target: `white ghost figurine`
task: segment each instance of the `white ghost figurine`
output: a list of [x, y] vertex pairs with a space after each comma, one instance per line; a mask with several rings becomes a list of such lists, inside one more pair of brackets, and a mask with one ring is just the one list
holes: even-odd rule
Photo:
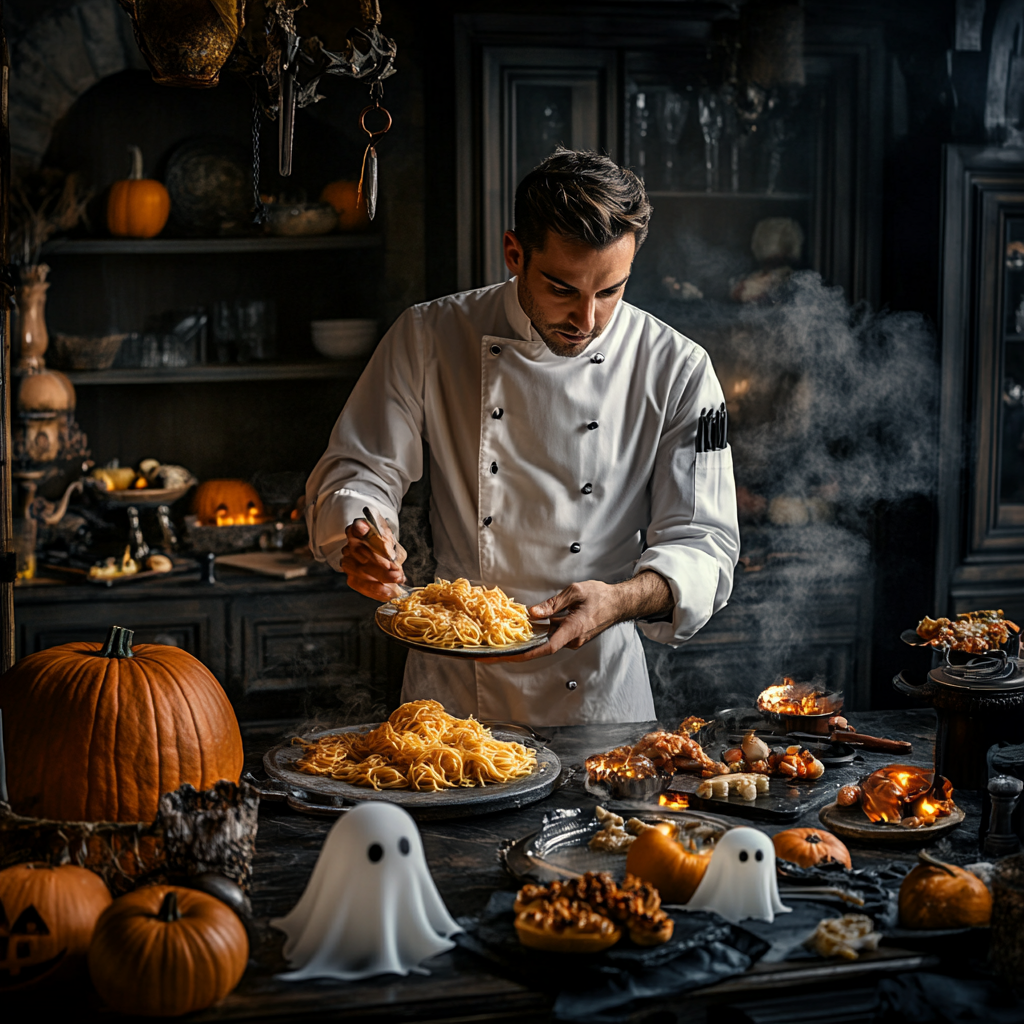
[[286, 917], [269, 922], [287, 934], [283, 952], [293, 970], [279, 977], [295, 981], [317, 978], [356, 980], [382, 974], [430, 973], [419, 964], [455, 946], [449, 937], [462, 930], [448, 913], [427, 866], [420, 833], [409, 812], [386, 802], [365, 802], [346, 812], [330, 830], [302, 897]]
[[772, 922], [776, 914], [792, 911], [780, 901], [776, 873], [776, 857], [773, 843], [765, 833], [750, 827], [738, 827], [729, 830], [716, 845], [704, 875], [685, 909], [714, 911], [733, 924], [752, 918]]

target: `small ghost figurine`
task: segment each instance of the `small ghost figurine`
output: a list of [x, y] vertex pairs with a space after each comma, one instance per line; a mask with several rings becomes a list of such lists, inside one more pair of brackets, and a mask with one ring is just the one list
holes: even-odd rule
[[366, 802], [345, 813], [330, 830], [302, 897], [286, 917], [269, 922], [288, 935], [282, 952], [294, 970], [280, 976], [284, 981], [323, 978], [357, 980], [381, 974], [430, 973], [419, 964], [455, 946], [449, 936], [462, 931], [449, 914], [429, 872], [419, 831], [409, 812], [386, 802]]
[[765, 833], [750, 827], [737, 827], [728, 831], [716, 845], [705, 873], [685, 909], [714, 911], [733, 924], [752, 918], [772, 922], [776, 913], [790, 912], [791, 908], [784, 906], [779, 897], [776, 874], [776, 858], [773, 844]]

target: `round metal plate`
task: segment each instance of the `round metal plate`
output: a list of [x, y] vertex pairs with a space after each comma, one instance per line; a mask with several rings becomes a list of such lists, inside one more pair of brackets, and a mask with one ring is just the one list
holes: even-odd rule
[[375, 614], [375, 623], [392, 641], [411, 649], [438, 655], [475, 659], [502, 657], [524, 653], [542, 645], [548, 640], [550, 625], [534, 623], [535, 635], [528, 640], [500, 647], [481, 646], [445, 648], [406, 639], [397, 635], [392, 629], [392, 621], [398, 610], [394, 605], [387, 603], [378, 607]]
[[[528, 777], [508, 783], [498, 783], [480, 787], [457, 788], [435, 792], [422, 792], [407, 790], [378, 790], [356, 786], [327, 777], [306, 774], [294, 768], [294, 763], [302, 755], [302, 748], [289, 742], [279, 744], [264, 754], [264, 766], [268, 775], [300, 790], [348, 802], [381, 801], [401, 806], [418, 818], [431, 819], [454, 818], [521, 807], [545, 798], [554, 790], [561, 770], [561, 762], [554, 752], [529, 737], [492, 728], [492, 735], [498, 740], [519, 742], [537, 752], [537, 769]], [[381, 723], [372, 723], [313, 733], [311, 739], [339, 732], [366, 732]]]
[[859, 806], [839, 807], [835, 802], [820, 809], [819, 818], [823, 825], [842, 837], [880, 843], [884, 845], [917, 844], [928, 842], [957, 827], [965, 818], [965, 812], [957, 806], [951, 815], [938, 819], [934, 824], [917, 828], [905, 828], [897, 824], [870, 821]]

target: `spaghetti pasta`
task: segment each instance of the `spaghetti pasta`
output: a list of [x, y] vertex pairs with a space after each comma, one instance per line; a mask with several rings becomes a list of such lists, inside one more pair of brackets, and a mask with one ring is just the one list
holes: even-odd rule
[[420, 700], [403, 704], [381, 725], [366, 733], [348, 732], [328, 735], [308, 742], [296, 737], [293, 742], [303, 747], [303, 755], [295, 763], [295, 769], [308, 774], [326, 776], [354, 785], [377, 789], [403, 789], [433, 791], [461, 787], [479, 787], [528, 777], [536, 768], [536, 753], [520, 743], [496, 740], [488, 729], [472, 718], [460, 719], [447, 713], [437, 700]]
[[391, 620], [390, 628], [402, 639], [444, 648], [465, 647], [501, 647], [531, 639], [534, 635], [525, 606], [512, 600], [498, 587], [487, 589], [481, 586], [472, 586], [464, 577], [453, 581], [439, 580], [391, 602], [398, 610]]

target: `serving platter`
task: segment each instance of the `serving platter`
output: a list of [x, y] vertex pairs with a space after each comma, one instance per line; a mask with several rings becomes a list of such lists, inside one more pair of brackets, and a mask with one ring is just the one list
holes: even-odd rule
[[503, 657], [525, 653], [546, 643], [552, 626], [550, 623], [533, 623], [534, 636], [524, 641], [499, 647], [481, 646], [445, 648], [401, 637], [393, 630], [393, 620], [399, 609], [390, 602], [378, 607], [375, 614], [375, 622], [378, 628], [391, 640], [412, 650], [422, 651], [437, 655], [461, 658], [480, 659]]
[[966, 817], [965, 811], [955, 805], [952, 814], [938, 819], [931, 825], [914, 828], [905, 828], [899, 825], [879, 822], [870, 822], [860, 806], [840, 807], [834, 802], [819, 810], [819, 821], [841, 837], [891, 845], [910, 845], [928, 842], [957, 827]]
[[[491, 733], [495, 739], [518, 742], [536, 751], [537, 768], [530, 776], [507, 783], [496, 783], [481, 787], [470, 787], [424, 792], [400, 789], [378, 790], [357, 786], [324, 776], [306, 774], [293, 767], [304, 751], [290, 740], [274, 746], [264, 756], [264, 767], [268, 775], [283, 782], [293, 789], [322, 797], [339, 814], [338, 807], [368, 801], [382, 801], [400, 806], [421, 820], [449, 819], [518, 808], [544, 799], [555, 789], [561, 769], [561, 762], [553, 751], [527, 735], [492, 728]], [[307, 740], [342, 732], [366, 732], [378, 726], [379, 722], [313, 732]]]
[[666, 790], [666, 796], [684, 795], [691, 808], [716, 812], [763, 822], [784, 824], [795, 821], [808, 811], [833, 798], [841, 783], [827, 771], [819, 780], [792, 780], [777, 776], [770, 776], [768, 793], [758, 793], [756, 800], [748, 801], [732, 793], [726, 798], [697, 796], [697, 790], [706, 779], [694, 774], [676, 774]]
[[[541, 829], [506, 843], [500, 851], [500, 856], [509, 872], [520, 882], [532, 881], [544, 883], [585, 873], [607, 871], [620, 878], [625, 874], [627, 852], [592, 851], [588, 845], [593, 836], [604, 827], [590, 810], [575, 808], [546, 815]], [[694, 842], [698, 849], [712, 847], [731, 826], [715, 816], [693, 811], [673, 811], [649, 808], [628, 808], [616, 807], [614, 812], [625, 819], [635, 817], [648, 824], [669, 820], [677, 825], [681, 837]]]

